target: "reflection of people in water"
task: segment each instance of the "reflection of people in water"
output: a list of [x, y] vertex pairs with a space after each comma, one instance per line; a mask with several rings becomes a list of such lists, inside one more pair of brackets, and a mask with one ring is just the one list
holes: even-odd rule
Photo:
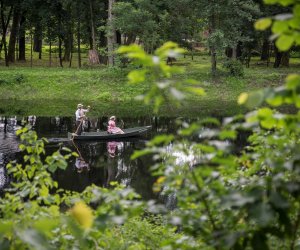
[[124, 146], [123, 142], [109, 141], [111, 142], [107, 142], [107, 148], [108, 156], [107, 173], [107, 177], [106, 186], [108, 187], [110, 182], [115, 181], [119, 173], [119, 169], [118, 165], [123, 163], [123, 161], [122, 157], [115, 157], [119, 155], [120, 155], [121, 152]]
[[36, 116], [34, 115], [30, 115], [32, 116], [28, 116], [28, 124], [32, 126], [35, 126], [36, 122]]
[[119, 143], [120, 142], [112, 141], [111, 142], [107, 142], [107, 150], [110, 157], [113, 158], [116, 156], [116, 150]]
[[72, 141], [73, 144], [76, 149], [77, 152], [79, 156], [80, 157], [76, 158], [75, 165], [76, 168], [78, 173], [81, 173], [85, 168], [88, 172], [90, 169], [89, 164], [86, 162], [82, 156], [80, 151], [78, 147], [74, 141]]
[[81, 157], [77, 157], [79, 158], [76, 158], [75, 166], [77, 170], [78, 173], [80, 173], [85, 169], [89, 171], [90, 169], [89, 164], [85, 162], [85, 160]]

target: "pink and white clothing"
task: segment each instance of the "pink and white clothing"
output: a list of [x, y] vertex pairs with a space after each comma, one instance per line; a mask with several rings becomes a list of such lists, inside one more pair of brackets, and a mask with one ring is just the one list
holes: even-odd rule
[[109, 133], [116, 134], [125, 133], [118, 127], [116, 127], [116, 124], [114, 120], [110, 119], [108, 123], [108, 124], [107, 132]]

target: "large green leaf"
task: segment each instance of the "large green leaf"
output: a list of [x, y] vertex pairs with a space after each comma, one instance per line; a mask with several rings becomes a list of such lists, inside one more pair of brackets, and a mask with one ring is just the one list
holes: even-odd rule
[[271, 26], [272, 22], [272, 19], [268, 18], [262, 18], [255, 22], [255, 29], [260, 30], [264, 30]]
[[291, 35], [281, 35], [276, 41], [276, 46], [277, 46], [279, 50], [284, 51], [286, 51], [290, 49], [294, 42], [294, 37]]

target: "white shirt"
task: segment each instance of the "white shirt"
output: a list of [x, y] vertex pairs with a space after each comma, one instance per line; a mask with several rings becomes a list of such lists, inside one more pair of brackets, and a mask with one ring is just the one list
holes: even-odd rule
[[76, 121], [80, 121], [82, 117], [83, 118], [85, 114], [85, 113], [89, 111], [88, 109], [77, 109], [75, 113], [76, 119]]

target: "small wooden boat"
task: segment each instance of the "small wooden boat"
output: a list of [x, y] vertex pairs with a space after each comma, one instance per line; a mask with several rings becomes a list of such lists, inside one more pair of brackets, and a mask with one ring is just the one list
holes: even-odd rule
[[73, 133], [68, 132], [68, 137], [71, 141], [71, 139], [76, 140], [105, 140], [116, 139], [132, 137], [137, 137], [142, 135], [146, 133], [152, 127], [150, 126], [147, 126], [143, 127], [138, 127], [123, 129], [124, 133], [125, 134], [113, 134], [106, 132], [108, 131], [90, 132], [82, 132], [81, 135], [77, 135]]

